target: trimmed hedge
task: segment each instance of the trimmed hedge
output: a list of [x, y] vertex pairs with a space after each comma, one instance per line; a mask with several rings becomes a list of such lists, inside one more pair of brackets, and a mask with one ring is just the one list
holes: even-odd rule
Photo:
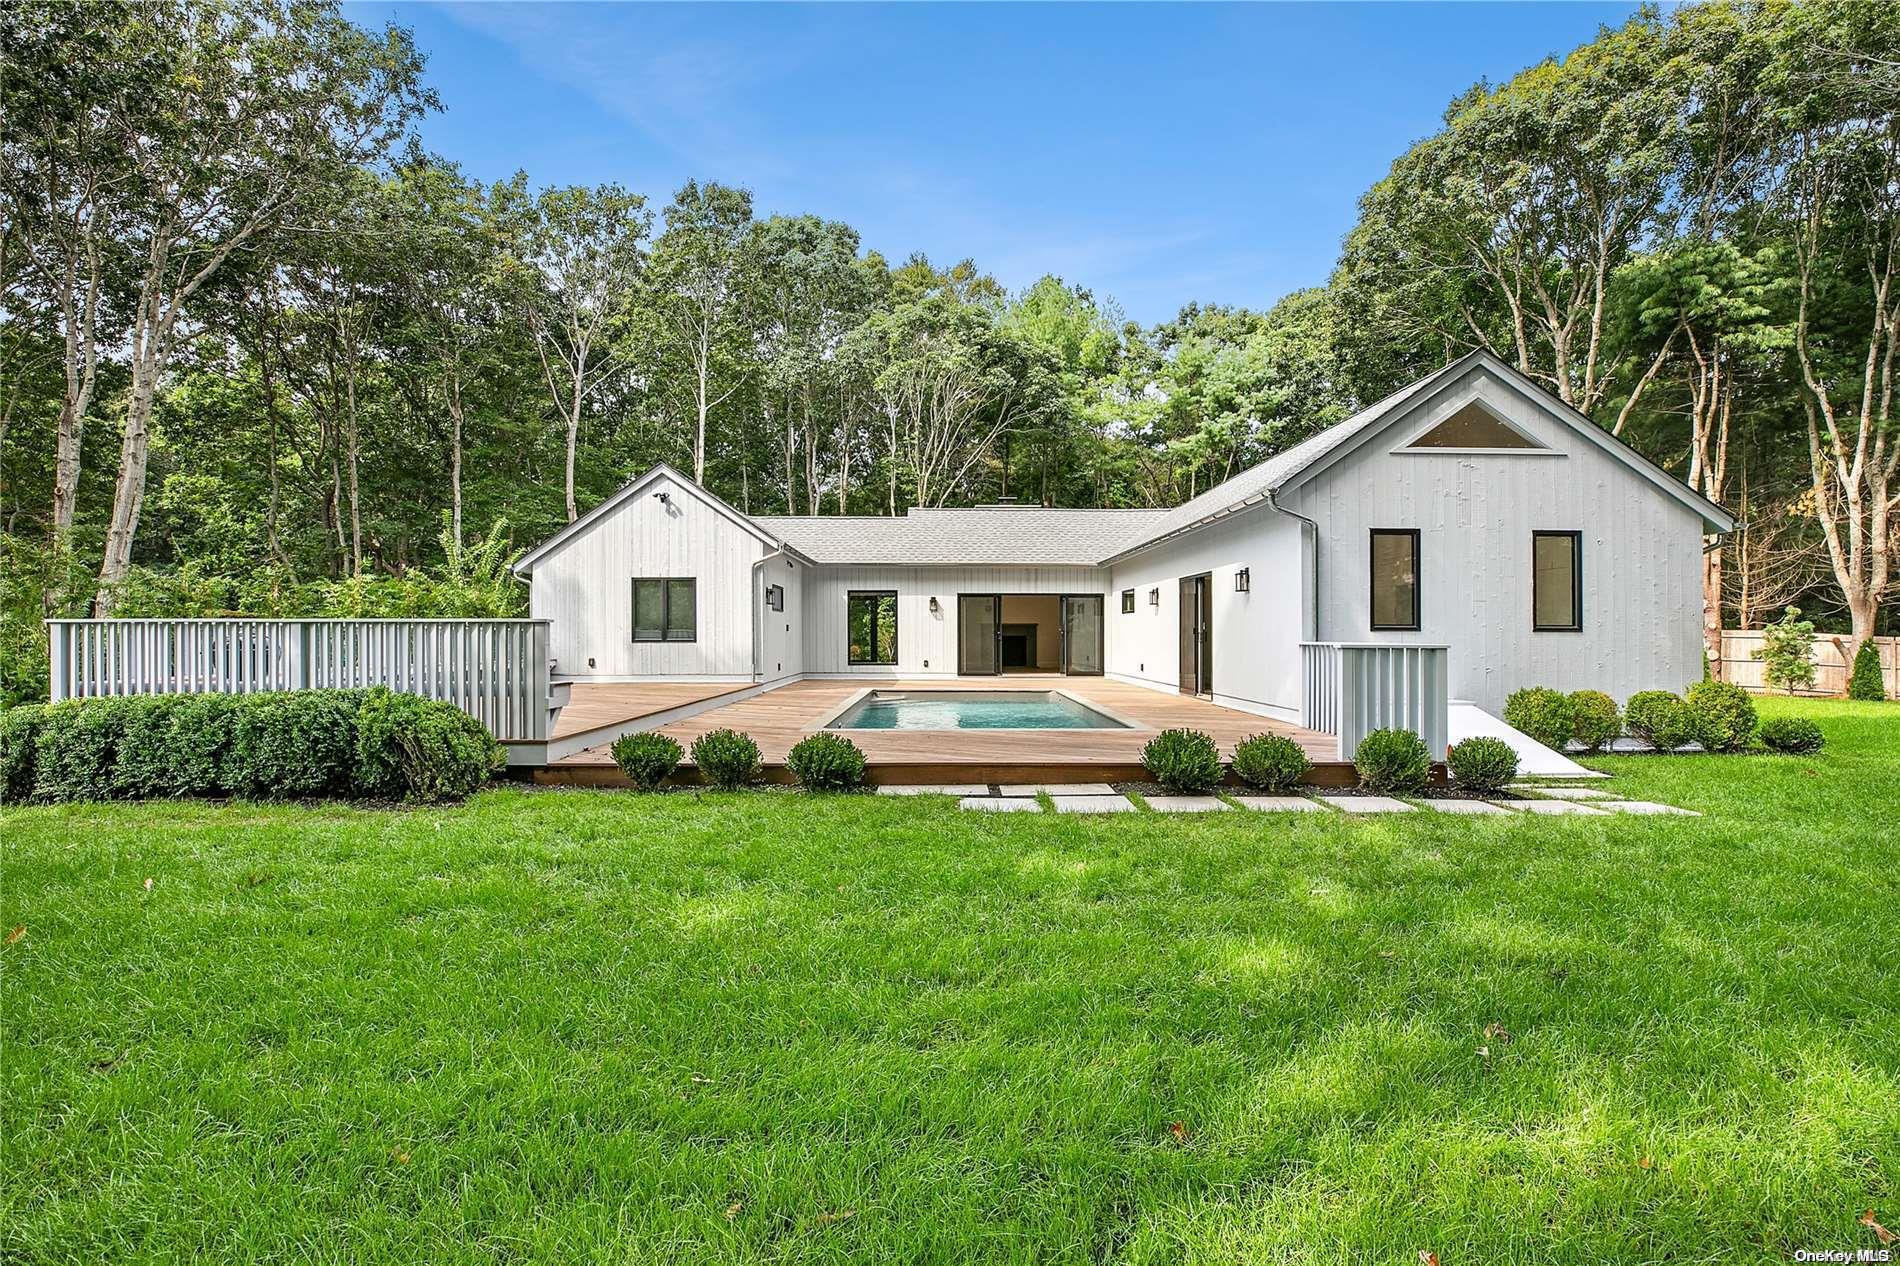
[[866, 759], [862, 751], [848, 738], [820, 731], [805, 738], [791, 748], [787, 755], [786, 764], [799, 783], [810, 790], [846, 790], [859, 786], [865, 777]]
[[1177, 728], [1162, 731], [1145, 745], [1140, 759], [1152, 778], [1174, 794], [1204, 794], [1219, 785], [1223, 776], [1222, 764], [1217, 746], [1208, 734], [1190, 729]]
[[1413, 731], [1402, 729], [1378, 729], [1370, 732], [1362, 739], [1354, 755], [1354, 763], [1364, 789], [1374, 793], [1419, 791], [1426, 785], [1430, 770], [1430, 755], [1422, 739]]
[[1751, 698], [1743, 688], [1732, 683], [1718, 680], [1704, 680], [1691, 685], [1686, 694], [1686, 704], [1695, 717], [1697, 736], [1705, 749], [1714, 752], [1734, 752], [1747, 747], [1754, 736], [1757, 722], [1756, 710]]
[[1587, 753], [1596, 753], [1622, 733], [1622, 719], [1612, 698], [1603, 692], [1592, 690], [1581, 690], [1572, 693], [1569, 698], [1572, 715], [1572, 736]]
[[1683, 703], [1672, 691], [1650, 690], [1633, 693], [1627, 701], [1624, 713], [1625, 728], [1630, 735], [1654, 746], [1658, 746], [1656, 739], [1657, 730]]
[[1514, 749], [1502, 740], [1486, 736], [1475, 736], [1461, 741], [1450, 748], [1447, 763], [1453, 779], [1463, 789], [1483, 794], [1494, 793], [1503, 789], [1517, 774], [1518, 758]]
[[1759, 729], [1759, 737], [1764, 746], [1773, 751], [1786, 754], [1811, 754], [1822, 750], [1825, 745], [1825, 738], [1819, 726], [1809, 719], [1798, 717], [1776, 717], [1762, 723]]
[[612, 743], [611, 752], [616, 763], [638, 790], [655, 790], [675, 771], [684, 753], [678, 742], [666, 735], [648, 731], [625, 735]]
[[369, 691], [319, 690], [231, 695], [179, 695], [75, 700], [45, 707], [8, 709], [0, 718], [0, 800], [58, 802], [231, 795], [254, 798], [331, 796], [361, 798], [458, 799], [477, 788], [503, 764], [503, 750], [479, 723], [452, 705], [377, 688]]
[[730, 790], [742, 787], [757, 777], [762, 768], [761, 753], [757, 743], [747, 734], [728, 728], [711, 730], [694, 741], [691, 750], [692, 759], [705, 781], [719, 788]]
[[1561, 753], [1565, 750], [1573, 732], [1573, 712], [1570, 698], [1558, 691], [1545, 687], [1525, 687], [1514, 692], [1507, 698], [1503, 718], [1508, 725], [1543, 745]]
[[1287, 736], [1278, 734], [1265, 734], [1248, 737], [1236, 745], [1232, 765], [1235, 775], [1249, 785], [1269, 792], [1282, 793], [1290, 791], [1302, 782], [1310, 769], [1310, 761], [1299, 744]]

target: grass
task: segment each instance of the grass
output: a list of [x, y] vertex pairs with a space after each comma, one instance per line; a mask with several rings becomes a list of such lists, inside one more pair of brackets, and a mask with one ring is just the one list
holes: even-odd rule
[[1703, 809], [1703, 819], [1292, 815], [974, 815], [938, 799], [492, 791], [455, 810], [188, 804], [29, 809], [1, 813], [0, 926], [26, 933], [0, 950], [0, 1261], [1268, 1261], [1630, 1262], [1671, 1258], [1788, 1261], [1796, 1248], [1874, 1247], [1863, 1209], [1900, 1228], [1900, 937], [1895, 934], [1900, 707], [1768, 700], [1763, 711], [1814, 715], [1831, 741], [1819, 757], [1626, 757], [1597, 760], [1626, 794]]

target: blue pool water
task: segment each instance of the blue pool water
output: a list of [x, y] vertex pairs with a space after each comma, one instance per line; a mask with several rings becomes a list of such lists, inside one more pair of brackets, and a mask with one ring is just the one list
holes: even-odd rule
[[968, 729], [1084, 729], [1127, 728], [1123, 723], [1063, 695], [1046, 691], [875, 691], [833, 720], [827, 728], [925, 730]]

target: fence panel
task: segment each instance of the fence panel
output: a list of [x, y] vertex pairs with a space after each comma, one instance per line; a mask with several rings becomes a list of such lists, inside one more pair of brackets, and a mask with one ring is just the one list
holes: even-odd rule
[[[1762, 662], [1752, 657], [1751, 652], [1760, 648], [1764, 639], [1763, 631], [1726, 629], [1721, 634], [1720, 674], [1724, 679], [1756, 692], [1769, 692]], [[1851, 665], [1845, 654], [1848, 639], [1829, 634], [1818, 634], [1813, 637], [1811, 655], [1816, 666], [1816, 679], [1813, 687], [1797, 693], [1820, 696], [1839, 696], [1845, 694]], [[1900, 637], [1877, 637], [1872, 639], [1876, 645], [1886, 694], [1890, 698], [1900, 698]]]
[[1435, 761], [1443, 761], [1448, 740], [1448, 649], [1443, 646], [1415, 646], [1368, 643], [1302, 643], [1304, 691], [1301, 722], [1306, 728], [1338, 737], [1338, 759], [1351, 760], [1365, 734], [1380, 728], [1402, 728], [1418, 733]]

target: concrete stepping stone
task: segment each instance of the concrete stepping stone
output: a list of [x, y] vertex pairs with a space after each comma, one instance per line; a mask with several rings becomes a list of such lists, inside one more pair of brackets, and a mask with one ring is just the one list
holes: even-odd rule
[[1507, 814], [1509, 810], [1494, 803], [1465, 799], [1435, 799], [1427, 802], [1426, 807], [1434, 811], [1457, 814], [1478, 815], [1496, 815]]
[[1233, 797], [1236, 803], [1249, 810], [1265, 812], [1294, 811], [1321, 812], [1325, 807], [1307, 797], [1287, 795], [1282, 796], [1248, 795]]
[[986, 797], [990, 794], [988, 784], [955, 784], [933, 785], [907, 784], [886, 784], [875, 787], [877, 795], [907, 796], [937, 794], [965, 797]]
[[1125, 796], [1113, 794], [1108, 795], [1052, 794], [1050, 798], [1058, 813], [1106, 813], [1133, 812], [1136, 808]]
[[1655, 802], [1606, 800], [1592, 804], [1592, 808], [1632, 814], [1663, 814], [1701, 817], [1701, 812]]
[[1034, 796], [1041, 791], [1053, 796], [1082, 796], [1115, 795], [1114, 788], [1106, 783], [1075, 783], [1071, 784], [1007, 784], [999, 786], [999, 794], [1008, 797]]
[[1319, 799], [1345, 812], [1357, 814], [1412, 812], [1414, 807], [1406, 802], [1388, 797], [1372, 795], [1357, 796], [1321, 795]]
[[1011, 798], [993, 797], [985, 795], [965, 797], [959, 800], [959, 808], [966, 810], [989, 812], [1041, 812], [1040, 802], [1032, 798]]
[[1602, 810], [1588, 805], [1566, 800], [1522, 800], [1503, 803], [1505, 807], [1531, 813], [1547, 815], [1577, 814], [1605, 816]]
[[1145, 802], [1155, 811], [1167, 813], [1191, 813], [1228, 810], [1229, 806], [1223, 801], [1212, 795], [1163, 795], [1144, 797]]
[[1611, 793], [1600, 789], [1583, 787], [1528, 786], [1514, 789], [1562, 799], [1587, 801], [1613, 798]]

